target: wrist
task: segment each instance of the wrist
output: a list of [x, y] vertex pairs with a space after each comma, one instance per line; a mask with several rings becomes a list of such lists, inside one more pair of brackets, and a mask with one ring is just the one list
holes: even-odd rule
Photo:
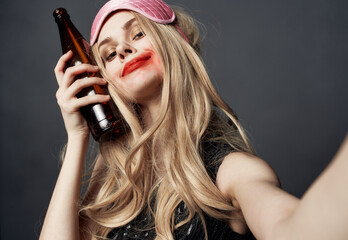
[[67, 134], [68, 142], [69, 144], [69, 142], [73, 142], [88, 143], [89, 139], [89, 132], [82, 132], [84, 133], [78, 132], [74, 132], [76, 133], [69, 133]]
[[64, 162], [68, 161], [69, 162], [73, 161], [75, 163], [79, 162], [79, 164], [84, 162], [88, 146], [89, 140], [89, 135], [85, 136], [81, 134], [68, 134], [68, 135], [65, 154], [64, 158]]

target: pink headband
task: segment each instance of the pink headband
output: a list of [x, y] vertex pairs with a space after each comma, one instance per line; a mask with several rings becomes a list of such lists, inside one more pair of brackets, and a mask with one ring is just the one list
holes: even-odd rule
[[[107, 16], [111, 13], [117, 10], [131, 10], [141, 14], [151, 20], [161, 24], [169, 24], [174, 22], [175, 18], [175, 14], [173, 10], [165, 3], [161, 0], [110, 0], [100, 9], [95, 18], [92, 25], [91, 31], [90, 44], [91, 46], [95, 43], [100, 31], [103, 24]], [[175, 24], [174, 25], [187, 42], [189, 42], [187, 38], [181, 29]]]

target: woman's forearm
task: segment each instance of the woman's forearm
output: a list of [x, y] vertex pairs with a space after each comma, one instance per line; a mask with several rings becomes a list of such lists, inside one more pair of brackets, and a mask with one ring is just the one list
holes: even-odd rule
[[306, 192], [301, 200], [299, 205], [292, 215], [292, 216], [280, 223], [278, 230], [278, 239], [288, 239], [305, 240], [312, 239], [319, 240], [323, 239], [348, 240], [348, 134], [339, 150], [332, 161], [329, 165]]
[[88, 139], [77, 137], [71, 137], [68, 141], [65, 157], [56, 183], [46, 215], [40, 236], [40, 240], [47, 239], [79, 239], [78, 204], [80, 195], [82, 172], [88, 143]]

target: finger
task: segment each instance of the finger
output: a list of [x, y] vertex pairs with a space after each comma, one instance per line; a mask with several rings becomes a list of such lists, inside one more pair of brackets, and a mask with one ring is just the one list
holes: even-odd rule
[[58, 61], [54, 69], [54, 71], [59, 87], [61, 83], [64, 75], [64, 70], [68, 60], [72, 57], [72, 52], [71, 50], [61, 56]]
[[73, 113], [79, 111], [81, 108], [91, 104], [104, 103], [109, 101], [111, 97], [108, 95], [104, 95], [99, 94], [95, 95], [90, 95], [79, 98], [74, 98], [70, 99], [62, 98], [57, 99], [57, 102], [60, 107], [64, 112], [69, 113]]
[[78, 75], [89, 72], [89, 73], [93, 73], [98, 71], [99, 69], [98, 67], [93, 65], [87, 64], [81, 64], [79, 65], [73, 66], [66, 69], [63, 79], [62, 83], [61, 83], [63, 87], [68, 88], [75, 80]]
[[68, 89], [68, 90], [67, 94], [72, 97], [72, 96], [76, 96], [82, 89], [95, 85], [106, 85], [107, 83], [107, 81], [102, 78], [92, 77], [94, 78], [86, 78], [77, 80], [71, 84], [71, 85]]
[[91, 104], [102, 103], [108, 102], [110, 100], [110, 96], [108, 95], [104, 95], [98, 94], [96, 95], [91, 95], [80, 98], [74, 99], [73, 101], [73, 105], [76, 107], [80, 108]]

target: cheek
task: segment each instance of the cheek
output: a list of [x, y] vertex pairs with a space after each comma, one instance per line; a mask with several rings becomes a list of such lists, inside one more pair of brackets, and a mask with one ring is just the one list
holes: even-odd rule
[[121, 68], [113, 68], [115, 69], [110, 69], [112, 70], [107, 72], [109, 72], [109, 76], [110, 76], [112, 80], [116, 82], [117, 80], [121, 78], [122, 70]]
[[159, 57], [155, 51], [154, 52], [152, 60], [152, 64], [151, 62], [153, 70], [153, 71], [156, 75], [157, 80], [160, 82], [162, 82], [163, 78], [163, 68]]
[[157, 77], [158, 79], [162, 80], [163, 76], [163, 70], [162, 65], [159, 58], [157, 57], [154, 62], [154, 68], [155, 68], [157, 73]]
[[155, 49], [151, 43], [149, 42], [148, 42], [142, 47], [148, 51], [152, 52], [152, 57], [151, 62], [153, 70], [157, 73], [156, 74], [157, 78], [162, 80], [163, 74], [163, 70], [159, 55], [157, 53]]
[[[122, 73], [122, 68], [117, 66], [109, 66], [109, 69], [107, 69], [107, 73], [110, 81], [111, 81], [115, 88], [119, 90], [124, 91], [127, 89], [127, 84], [123, 81], [121, 77]], [[130, 83], [128, 82], [128, 87], [132, 87], [130, 86], [129, 85]]]
[[111, 63], [107, 63], [105, 66], [106, 73], [109, 79], [115, 83], [117, 79], [119, 79], [121, 75], [121, 71], [122, 71], [121, 67], [116, 64], [112, 62]]

